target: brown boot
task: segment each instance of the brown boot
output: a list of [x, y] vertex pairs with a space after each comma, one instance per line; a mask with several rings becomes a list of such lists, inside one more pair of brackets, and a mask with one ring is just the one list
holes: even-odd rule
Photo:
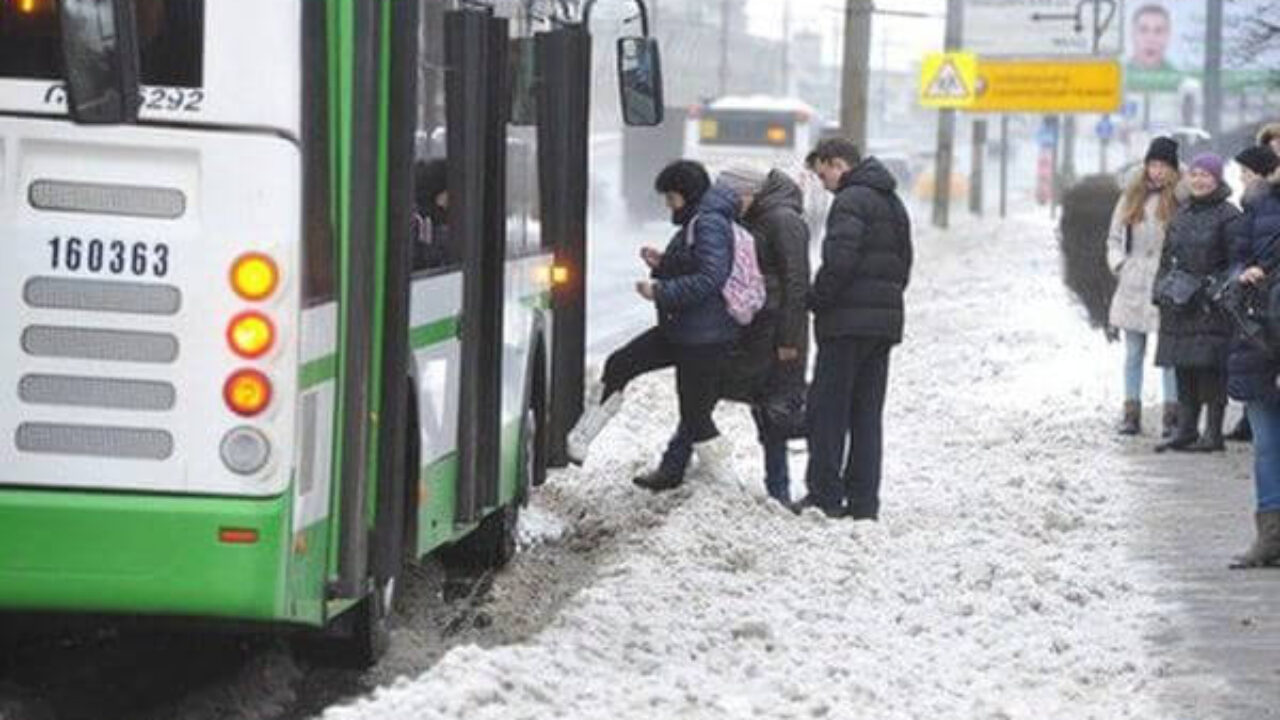
[[1162, 427], [1162, 439], [1171, 439], [1178, 428], [1179, 416], [1179, 405], [1175, 402], [1165, 402], [1163, 406]]
[[1125, 401], [1122, 420], [1118, 428], [1118, 434], [1128, 436], [1135, 436], [1141, 433], [1141, 403], [1138, 401]]
[[1229, 566], [1232, 569], [1242, 569], [1262, 567], [1275, 564], [1280, 560], [1280, 511], [1260, 511], [1255, 514], [1256, 537], [1251, 547], [1243, 554], [1234, 558]]

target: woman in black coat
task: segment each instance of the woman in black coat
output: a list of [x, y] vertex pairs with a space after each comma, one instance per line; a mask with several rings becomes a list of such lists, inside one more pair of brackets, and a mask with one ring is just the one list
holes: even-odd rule
[[[1156, 280], [1155, 301], [1160, 307], [1160, 326], [1156, 360], [1157, 366], [1175, 368], [1178, 393], [1178, 425], [1173, 437], [1156, 447], [1158, 451], [1214, 452], [1224, 450], [1223, 422], [1227, 397], [1226, 359], [1233, 329], [1230, 320], [1209, 301], [1209, 288], [1225, 278], [1231, 263], [1232, 228], [1241, 212], [1229, 202], [1230, 188], [1222, 181], [1223, 158], [1206, 152], [1193, 159], [1186, 177], [1191, 196], [1171, 221]], [[1202, 289], [1180, 306], [1161, 291], [1175, 273], [1195, 280]], [[1206, 429], [1202, 437], [1198, 432], [1200, 408], [1207, 405]]]

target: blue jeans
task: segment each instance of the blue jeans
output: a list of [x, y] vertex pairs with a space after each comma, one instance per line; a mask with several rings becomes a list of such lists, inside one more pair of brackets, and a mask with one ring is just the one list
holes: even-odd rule
[[[1144, 333], [1125, 331], [1126, 356], [1125, 365], [1125, 400], [1141, 402], [1147, 341], [1148, 335]], [[1165, 403], [1175, 403], [1178, 399], [1175, 373], [1172, 368], [1164, 368], [1162, 371], [1163, 397]]]
[[1257, 510], [1262, 511], [1280, 511], [1280, 405], [1250, 401], [1246, 406], [1246, 412], [1253, 431], [1254, 464]]

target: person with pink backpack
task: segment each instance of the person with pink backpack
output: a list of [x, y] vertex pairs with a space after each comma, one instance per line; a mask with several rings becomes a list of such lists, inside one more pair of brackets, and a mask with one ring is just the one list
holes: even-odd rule
[[729, 444], [721, 437], [712, 418], [727, 357], [745, 319], [747, 324], [765, 302], [764, 286], [754, 255], [754, 242], [749, 233], [736, 231], [736, 222], [755, 189], [749, 182], [719, 182], [712, 188], [704, 167], [692, 161], [679, 161], [661, 171], [654, 188], [663, 194], [677, 229], [663, 251], [646, 247], [640, 254], [650, 270], [650, 277], [635, 284], [640, 297], [655, 304], [657, 324], [608, 357], [598, 393], [589, 393], [589, 407], [568, 436], [569, 459], [583, 463], [592, 441], [620, 408], [625, 387], [633, 378], [657, 369], [675, 366], [680, 423], [657, 469], [634, 479], [635, 485], [656, 492], [678, 488], [695, 451], [707, 473], [720, 480], [733, 479]]

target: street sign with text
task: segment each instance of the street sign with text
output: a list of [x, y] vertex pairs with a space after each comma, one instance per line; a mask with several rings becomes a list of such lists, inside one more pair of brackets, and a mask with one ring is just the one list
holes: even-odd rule
[[974, 112], [1081, 113], [1114, 113], [1122, 106], [1122, 73], [1118, 61], [1048, 61], [1000, 60], [983, 58], [979, 63], [976, 98], [962, 109]]
[[1051, 57], [1074, 56], [1118, 57], [1123, 47], [1121, 0], [964, 0], [964, 48], [983, 57]]

